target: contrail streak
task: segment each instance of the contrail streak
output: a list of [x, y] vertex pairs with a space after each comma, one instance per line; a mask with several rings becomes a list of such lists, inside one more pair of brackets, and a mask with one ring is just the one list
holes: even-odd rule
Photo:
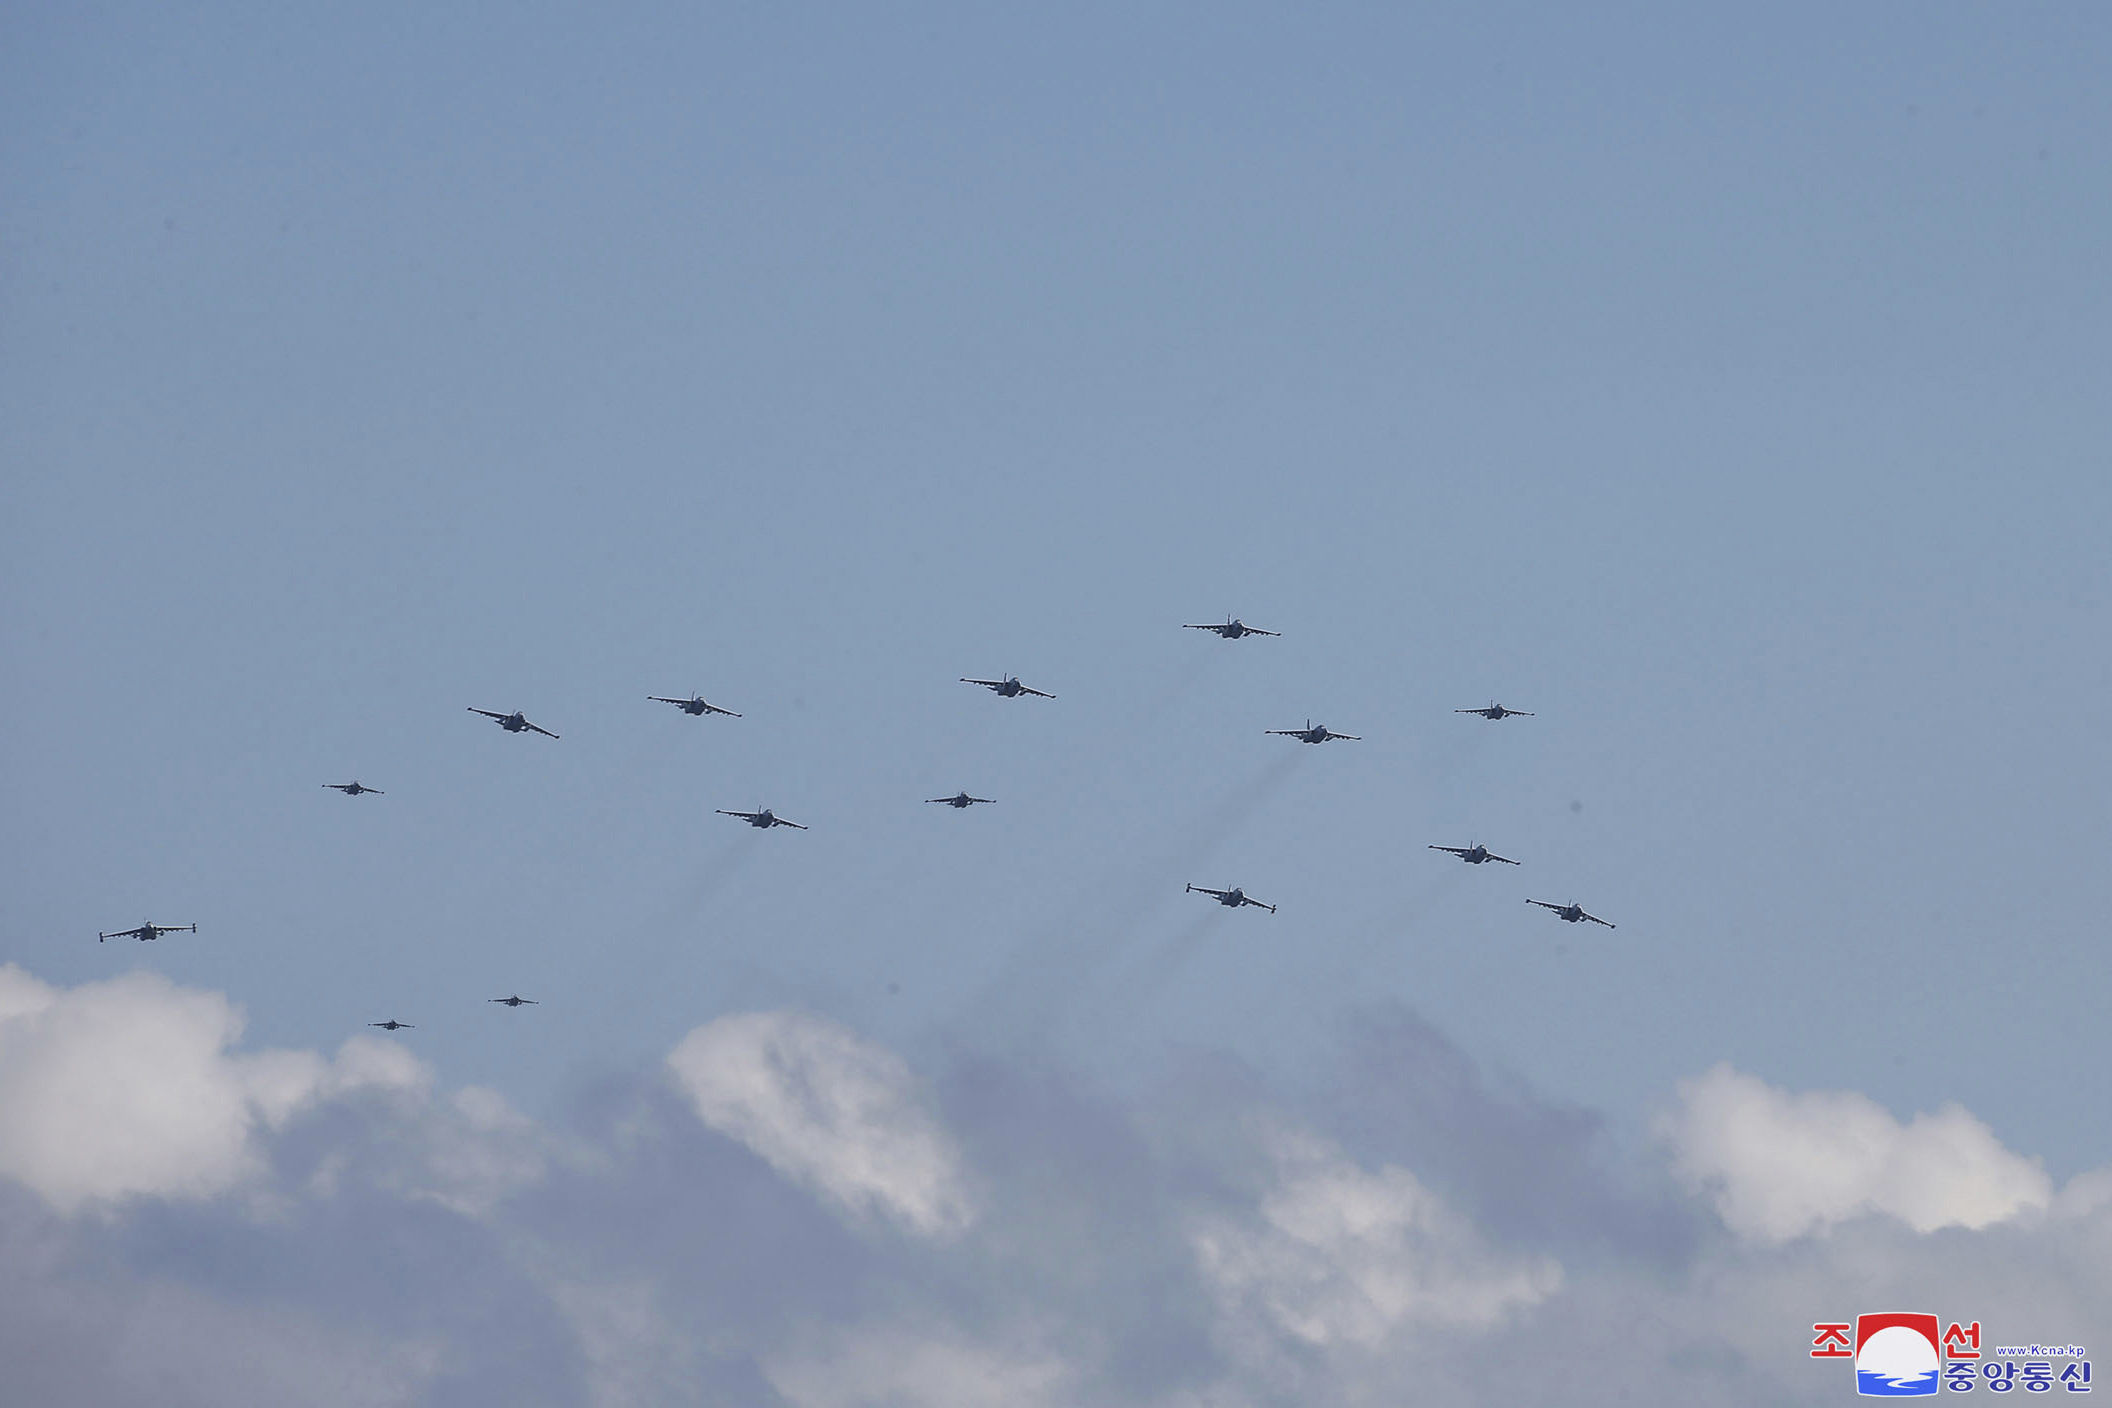
[[1043, 1033], [1057, 1023], [1114, 952], [1137, 935], [1152, 912], [1182, 895], [1180, 887], [1285, 787], [1304, 761], [1300, 754], [1279, 755], [1200, 810], [1187, 825], [1170, 829], [1174, 838], [1165, 850], [1139, 858], [1083, 887], [1074, 899], [1056, 904], [1057, 917], [1017, 945], [975, 1001], [975, 1014], [1009, 1032]]
[[705, 858], [687, 884], [670, 900], [661, 923], [678, 923], [693, 920], [735, 880], [756, 852], [756, 836], [740, 835], [727, 840], [720, 851]]
[[[1124, 1006], [1130, 1006], [1157, 995], [1205, 940], [1222, 930], [1228, 914], [1227, 907], [1212, 901], [1209, 907], [1144, 958], [1133, 978], [1123, 983]], [[1267, 919], [1267, 915], [1256, 915], [1260, 919]]]

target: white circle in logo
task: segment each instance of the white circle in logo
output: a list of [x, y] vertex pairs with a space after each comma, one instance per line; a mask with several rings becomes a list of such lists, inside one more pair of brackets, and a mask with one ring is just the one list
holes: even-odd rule
[[1864, 1342], [1856, 1358], [1856, 1369], [1891, 1379], [1911, 1379], [1936, 1372], [1939, 1366], [1935, 1348], [1924, 1334], [1905, 1326], [1895, 1325], [1877, 1331]]

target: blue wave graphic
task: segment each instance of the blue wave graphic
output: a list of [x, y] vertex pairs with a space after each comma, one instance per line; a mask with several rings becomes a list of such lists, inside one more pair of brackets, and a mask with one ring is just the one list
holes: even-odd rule
[[1932, 1396], [1938, 1393], [1939, 1377], [1935, 1370], [1912, 1374], [1886, 1374], [1868, 1370], [1857, 1370], [1858, 1394], [1865, 1396]]

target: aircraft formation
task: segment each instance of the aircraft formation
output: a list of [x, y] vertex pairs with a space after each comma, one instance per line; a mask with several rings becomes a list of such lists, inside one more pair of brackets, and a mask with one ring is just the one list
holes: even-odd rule
[[[1277, 907], [1246, 894], [1241, 887], [1221, 889], [1185, 883], [1185, 892], [1203, 895], [1230, 909], [1257, 908], [1276, 914]], [[1024, 685], [1017, 676], [1007, 674], [995, 679], [961, 677], [960, 682], [980, 686], [1003, 698], [1031, 697], [1054, 700], [1056, 695]], [[500, 712], [470, 706], [468, 711], [486, 717], [511, 734], [534, 733], [555, 740], [562, 736], [529, 720], [522, 711]], [[1432, 844], [1427, 849], [1448, 854], [1469, 865], [1498, 864], [1517, 866], [1522, 862], [1493, 852], [1477, 841], [1467, 846]], [[1360, 736], [1336, 732], [1309, 719], [1302, 728], [1263, 730], [1267, 736], [1282, 736], [1313, 745], [1334, 741], [1361, 741]], [[708, 702], [700, 692], [685, 697], [647, 696], [647, 701], [668, 704], [693, 717], [716, 715], [739, 719], [742, 714]], [[752, 811], [715, 809], [717, 813], [762, 830], [786, 828], [804, 831], [809, 828], [763, 807]], [[1248, 636], [1277, 637], [1279, 632], [1252, 627], [1229, 613], [1224, 623], [1184, 624], [1183, 629], [1208, 631], [1225, 640], [1236, 641]], [[98, 933], [99, 942], [126, 937], [149, 942], [175, 932], [197, 933], [197, 924], [161, 925], [148, 921], [133, 929]], [[1560, 921], [1616, 927], [1612, 922], [1586, 911], [1580, 904], [1528, 899], [1527, 904], [1548, 910]], [[1531, 712], [1511, 709], [1493, 701], [1482, 707], [1457, 709], [1453, 712], [1497, 722], [1510, 717], [1534, 717]], [[925, 803], [963, 810], [994, 801], [962, 790], [953, 795], [924, 799]], [[387, 794], [356, 780], [320, 785], [352, 797]], [[513, 1009], [540, 1003], [516, 994], [486, 1000]], [[392, 1018], [366, 1024], [392, 1033], [417, 1027]]]

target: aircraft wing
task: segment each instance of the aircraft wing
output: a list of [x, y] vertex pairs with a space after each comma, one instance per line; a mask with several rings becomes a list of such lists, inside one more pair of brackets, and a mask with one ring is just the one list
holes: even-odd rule
[[1612, 923], [1586, 913], [1582, 916], [1587, 921], [1602, 925], [1610, 929], [1618, 927]]
[[716, 713], [738, 718], [740, 714], [731, 710], [712, 705], [707, 702], [704, 707], [706, 714]]
[[1272, 637], [1280, 636], [1281, 633], [1250, 627], [1243, 627], [1244, 633], [1252, 635], [1260, 635]]
[[1455, 709], [1455, 713], [1460, 713], [1480, 715], [1486, 715], [1487, 710], [1483, 708], [1465, 708], [1461, 709]]
[[1020, 688], [1022, 693], [1039, 697], [1054, 699], [1054, 695], [1050, 693], [1034, 689], [1021, 685]]
[[1493, 853], [1488, 853], [1488, 859], [1502, 863], [1517, 865], [1521, 863], [1509, 858], [1502, 857]]
[[762, 813], [747, 813], [722, 809], [715, 809], [718, 814], [736, 817], [747, 821], [751, 821], [759, 817]]
[[528, 729], [543, 735], [556, 739], [561, 737], [553, 732], [527, 721], [524, 718], [523, 722]]
[[1230, 894], [1230, 891], [1216, 890], [1205, 887], [1196, 887], [1191, 885], [1187, 888], [1192, 892], [1203, 893], [1221, 899]]
[[1463, 856], [1470, 853], [1470, 848], [1461, 848], [1432, 845], [1427, 848], [1453, 854], [1457, 856]]
[[786, 826], [791, 828], [804, 830], [809, 828], [801, 824], [792, 822], [780, 817], [775, 817], [772, 823], [775, 826]]
[[994, 803], [994, 799], [975, 797], [970, 796], [969, 801], [973, 803], [977, 803], [990, 804]]
[[1203, 629], [1215, 632], [1223, 631], [1227, 627], [1219, 624], [1184, 624], [1183, 628], [1188, 629]]
[[1331, 739], [1345, 741], [1362, 741], [1360, 736], [1345, 735], [1338, 733], [1329, 732], [1326, 736]]
[[1559, 911], [1566, 907], [1562, 905], [1554, 903], [1537, 901], [1528, 899], [1526, 903]]
[[994, 689], [1002, 687], [1004, 681], [998, 680], [991, 680], [962, 677], [960, 682], [966, 682]]
[[482, 715], [495, 720], [502, 720], [510, 716], [509, 715], [496, 712], [479, 709], [472, 707], [467, 711]]
[[648, 696], [650, 702], [662, 702], [680, 706], [687, 705], [690, 701], [686, 699], [682, 699], [653, 696]]
[[1243, 897], [1243, 904], [1266, 909], [1273, 914], [1277, 911], [1275, 906], [1250, 897]]

